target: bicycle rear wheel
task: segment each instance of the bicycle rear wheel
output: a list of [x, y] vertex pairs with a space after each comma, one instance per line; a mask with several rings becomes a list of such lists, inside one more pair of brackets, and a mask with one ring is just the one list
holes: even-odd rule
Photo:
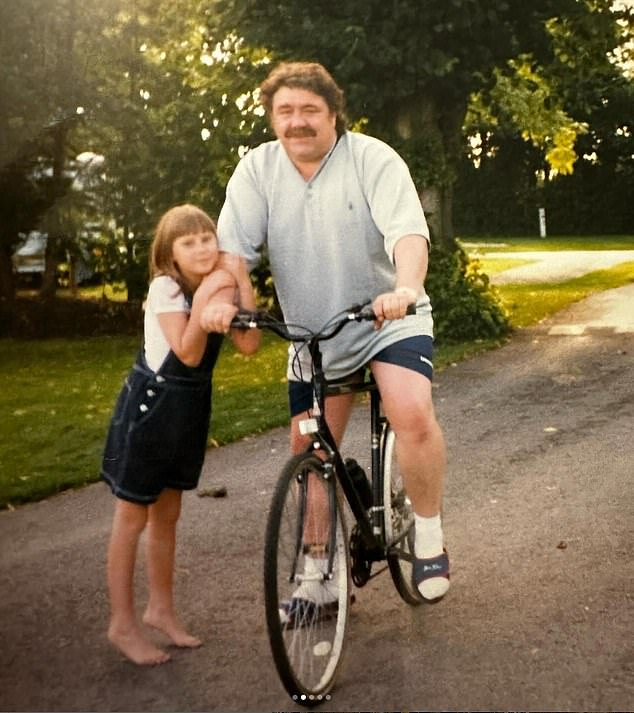
[[323, 462], [313, 454], [304, 453], [289, 460], [276, 486], [266, 529], [264, 571], [266, 620], [273, 658], [282, 683], [291, 697], [304, 705], [315, 705], [326, 698], [333, 684], [343, 650], [350, 600], [350, 573], [346, 530], [334, 475], [326, 479]]
[[385, 537], [387, 545], [387, 561], [394, 585], [402, 599], [407, 603], [414, 606], [421, 604], [423, 600], [412, 580], [414, 552], [414, 514], [411, 502], [405, 492], [402, 478], [396, 458], [396, 437], [389, 425], [384, 432], [381, 447], [384, 483], [384, 511]]

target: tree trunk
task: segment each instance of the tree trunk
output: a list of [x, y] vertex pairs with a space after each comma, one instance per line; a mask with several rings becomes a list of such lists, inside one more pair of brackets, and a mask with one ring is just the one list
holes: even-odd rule
[[3, 306], [12, 303], [15, 298], [15, 280], [13, 272], [12, 253], [8, 243], [3, 242], [0, 246], [0, 305]]
[[[64, 227], [59, 206], [59, 201], [70, 187], [66, 187], [66, 178], [64, 174], [66, 165], [67, 138], [73, 119], [68, 116], [58, 122], [52, 131], [53, 149], [53, 194], [57, 199], [46, 220], [48, 236], [45, 258], [45, 271], [39, 295], [41, 299], [49, 299], [55, 296], [57, 288], [57, 269], [60, 261], [65, 257], [63, 251]], [[67, 102], [69, 107], [75, 108], [77, 103], [73, 101], [75, 91], [73, 57], [76, 32], [77, 32], [76, 21], [77, 5], [76, 0], [66, 0], [67, 20], [57, 56], [57, 72], [59, 77], [65, 78], [68, 87]]]
[[63, 239], [63, 229], [60, 212], [59, 201], [63, 196], [65, 191], [65, 180], [64, 173], [66, 154], [66, 138], [68, 130], [64, 122], [60, 122], [53, 131], [53, 172], [51, 189], [57, 200], [50, 210], [45, 221], [47, 236], [47, 241], [45, 257], [45, 270], [39, 295], [42, 300], [52, 299], [55, 295], [57, 288], [57, 268], [60, 261], [61, 246]]
[[462, 143], [462, 126], [466, 107], [460, 104], [445, 108], [444, 104], [430, 94], [408, 105], [399, 115], [397, 122], [397, 133], [404, 139], [423, 137], [427, 146], [433, 146], [438, 155], [433, 156], [433, 164], [437, 172], [418, 187], [422, 204], [433, 238], [439, 241], [449, 249], [454, 245], [453, 211], [453, 187], [457, 173], [457, 164]]

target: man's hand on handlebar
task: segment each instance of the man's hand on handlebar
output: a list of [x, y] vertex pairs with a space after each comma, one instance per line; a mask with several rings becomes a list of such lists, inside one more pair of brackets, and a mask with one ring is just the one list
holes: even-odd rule
[[416, 302], [417, 294], [415, 290], [405, 287], [400, 287], [391, 292], [383, 293], [377, 296], [372, 304], [372, 308], [376, 316], [375, 324], [375, 328], [379, 329], [385, 320], [394, 320], [404, 318], [408, 312], [408, 307]]

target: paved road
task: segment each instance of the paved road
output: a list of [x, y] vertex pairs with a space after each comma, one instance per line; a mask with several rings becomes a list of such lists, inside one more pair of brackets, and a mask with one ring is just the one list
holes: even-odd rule
[[[536, 328], [520, 331], [506, 346], [446, 369], [435, 381], [435, 396], [450, 455], [445, 510], [446, 535], [453, 562], [452, 591], [441, 604], [411, 609], [400, 602], [385, 574], [360, 589], [352, 613], [347, 657], [332, 698], [321, 710], [631, 710], [634, 703], [634, 566], [632, 556], [634, 532], [634, 330], [625, 331], [617, 314], [605, 309], [605, 300], [634, 305], [634, 285], [586, 300]], [[107, 611], [103, 575], [112, 501], [100, 483], [0, 515], [0, 622], [2, 626], [0, 709], [8, 711], [281, 711], [295, 708], [278, 683], [268, 650], [262, 612], [261, 559], [264, 520], [276, 474], [286, 455], [286, 434], [282, 428], [208, 453], [201, 488], [224, 482], [230, 491], [226, 499], [187, 497], [180, 535], [177, 593], [185, 620], [207, 643], [198, 651], [175, 651], [172, 663], [156, 669], [139, 669], [121, 659], [104, 640]], [[353, 449], [364, 443], [364, 406], [358, 406], [346, 442]], [[564, 325], [586, 325], [579, 334], [556, 333]], [[138, 578], [139, 597], [145, 596], [143, 578]]]
[[607, 250], [603, 251], [556, 251], [546, 252], [542, 251], [508, 252], [486, 252], [484, 256], [492, 258], [516, 258], [531, 261], [527, 264], [515, 267], [492, 276], [491, 280], [493, 284], [556, 282], [574, 278], [596, 270], [606, 269], [624, 262], [634, 261], [634, 250]]

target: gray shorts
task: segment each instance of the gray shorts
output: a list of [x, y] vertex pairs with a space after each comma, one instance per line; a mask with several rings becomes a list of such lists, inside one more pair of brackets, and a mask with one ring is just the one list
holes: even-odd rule
[[[403, 367], [424, 375], [431, 381], [433, 376], [433, 338], [427, 335], [420, 335], [401, 340], [390, 345], [373, 356], [371, 361], [376, 361], [393, 364]], [[313, 396], [310, 383], [301, 381], [289, 381], [288, 385], [289, 403], [291, 417], [311, 409], [313, 404]], [[335, 384], [339, 381], [348, 381], [355, 376], [353, 374], [329, 383]]]

